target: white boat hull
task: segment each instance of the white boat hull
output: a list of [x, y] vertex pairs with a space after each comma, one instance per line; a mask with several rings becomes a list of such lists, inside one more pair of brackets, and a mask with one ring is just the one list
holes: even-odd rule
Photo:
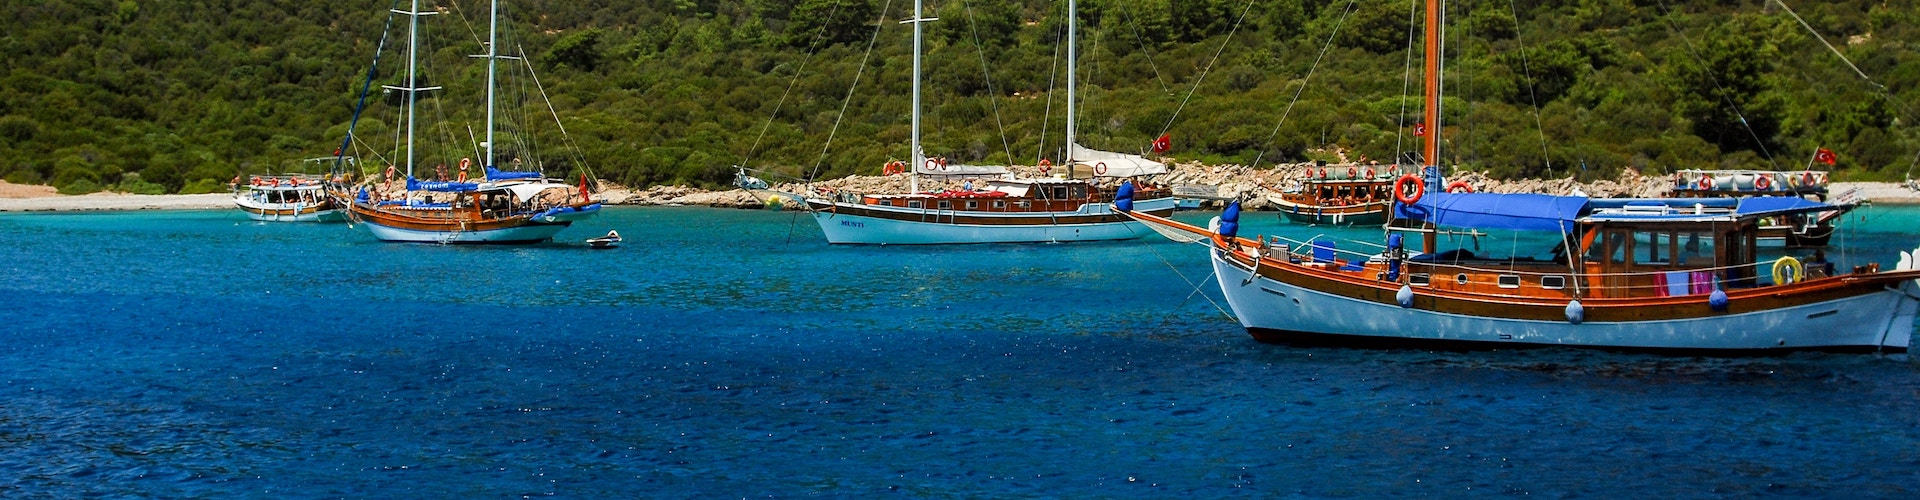
[[1901, 289], [1777, 309], [1702, 318], [1625, 322], [1583, 322], [1526, 320], [1464, 315], [1402, 307], [1316, 291], [1263, 277], [1246, 282], [1251, 270], [1210, 251], [1223, 293], [1238, 319], [1258, 339], [1362, 346], [1455, 345], [1472, 348], [1556, 346], [1651, 351], [1759, 352], [1793, 350], [1834, 350], [1902, 352], [1908, 348], [1920, 299], [1920, 286], [1911, 281], [1902, 282]]
[[501, 229], [466, 231], [426, 231], [384, 226], [370, 221], [360, 225], [371, 232], [376, 238], [383, 241], [454, 244], [489, 243], [537, 243], [551, 240], [557, 233], [566, 228], [569, 224], [535, 224]]
[[[812, 214], [831, 244], [945, 244], [1101, 241], [1134, 239], [1154, 232], [1140, 222], [1124, 219], [1111, 222], [1042, 224], [978, 224], [946, 222], [958, 214], [963, 217], [991, 218], [996, 217], [1033, 218], [1033, 213], [1004, 213], [922, 209], [907, 209], [924, 213], [924, 220], [903, 220], [855, 215], [825, 210], [815, 210]], [[1113, 214], [1111, 204], [1091, 203], [1074, 212], [1060, 212], [1061, 217]], [[1172, 197], [1136, 202], [1135, 210], [1143, 211], [1171, 210], [1175, 202]]]

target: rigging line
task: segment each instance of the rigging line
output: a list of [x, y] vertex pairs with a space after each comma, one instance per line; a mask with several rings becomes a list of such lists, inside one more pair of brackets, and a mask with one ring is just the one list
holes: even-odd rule
[[[1193, 290], [1186, 299], [1190, 299], [1193, 294], [1198, 294], [1204, 298], [1228, 319], [1234, 317], [1229, 313], [1209, 296], [1203, 293], [1201, 289], [1206, 281], [1196, 284], [1176, 267], [1149, 242], [1136, 238], [1143, 246], [1166, 266], [1177, 276], [1190, 286]], [[1132, 234], [1138, 234], [1133, 227], [1122, 225]], [[1207, 241], [1206, 245], [1211, 249], [1211, 239], [1196, 240], [1196, 242]], [[1215, 273], [1210, 272], [1207, 278], [1209, 280], [1214, 277]], [[1182, 304], [1187, 300], [1183, 299]]]
[[1779, 170], [1779, 166], [1761, 139], [1748, 122], [1738, 104], [1733, 101], [1730, 94], [1712, 69], [1693, 43], [1678, 26], [1673, 13], [1665, 0], [1659, 0], [1659, 4], [1666, 22], [1666, 27], [1676, 35], [1680, 37], [1694, 59], [1702, 64], [1704, 73], [1719, 92], [1722, 98], [1733, 111], [1743, 126], [1754, 140], [1756, 146], [1767, 160], [1774, 170]]
[[[369, 67], [366, 80], [361, 91], [341, 148], [343, 150], [353, 144], [354, 136], [352, 132], [366, 106], [366, 99], [372, 84], [376, 77], [377, 64], [384, 51], [385, 46], [392, 28], [393, 20], [397, 15], [394, 11], [398, 9], [399, 0], [393, 0], [380, 40], [376, 46], [376, 51], [373, 62]], [[344, 160], [337, 155], [333, 169], [338, 169]]]
[[[833, 125], [830, 129], [827, 139], [823, 141], [822, 152], [806, 178], [811, 182], [818, 177], [819, 169], [825, 162], [833, 140], [837, 134], [837, 130], [843, 119], [860, 81], [864, 75], [864, 70], [885, 24], [886, 13], [890, 10], [892, 0], [888, 0], [882, 7], [866, 51], [860, 61], [856, 74]], [[916, 18], [915, 23], [921, 22]]]
[[486, 44], [484, 40], [480, 38], [472, 22], [464, 15], [464, 10], [460, 9], [457, 2], [449, 1], [447, 3], [463, 23], [474, 42], [484, 48]]
[[[1901, 101], [1895, 99], [1886, 86], [1875, 81], [1856, 65], [1817, 31], [1782, 0], [1769, 0], [1774, 3], [1780, 5], [1785, 12], [1792, 17], [1810, 34], [1859, 76], [1878, 91], [1882, 98], [1900, 107], [1904, 115], [1913, 116], [1911, 108]], [[1920, 165], [1920, 154], [1917, 154], [1906, 173], [1906, 177], [1911, 179], [1911, 174], [1915, 165]]]
[[[520, 54], [520, 58], [523, 65], [529, 72], [528, 76], [538, 91], [555, 122], [558, 129], [561, 134], [562, 141], [576, 161], [580, 163], [581, 168], [587, 175], [591, 176], [597, 180], [597, 176], [593, 172], [582, 150], [566, 130], [543, 85], [538, 78], [524, 51], [524, 47], [516, 44], [516, 49]], [[524, 134], [530, 137], [532, 134]]]
[[[1192, 87], [1163, 125], [1159, 133], [1164, 134], [1170, 130], [1172, 124], [1197, 91], [1214, 65], [1218, 63], [1220, 56], [1229, 45], [1233, 37], [1241, 26], [1254, 3], [1254, 0], [1249, 0], [1240, 15], [1236, 19], [1233, 26], [1221, 44], [1195, 81]], [[1350, 12], [1352, 4], [1350, 0], [1349, 7]]]
[[1518, 19], [1517, 7], [1513, 0], [1508, 0], [1510, 12], [1513, 17], [1515, 33], [1514, 39], [1520, 46], [1520, 51], [1523, 69], [1523, 75], [1527, 78], [1529, 96], [1533, 109], [1533, 116], [1538, 134], [1543, 160], [1549, 176], [1553, 169], [1549, 152], [1537, 96], [1537, 82], [1531, 75], [1528, 48], [1524, 41], [1524, 34]]
[[1410, 96], [1415, 34], [1421, 31], [1415, 27], [1415, 23], [1418, 18], [1419, 2], [1409, 2], [1409, 11], [1407, 37], [1407, 47], [1405, 61], [1403, 65], [1403, 84], [1402, 93], [1399, 100], [1400, 110], [1397, 116], [1397, 124], [1395, 138], [1394, 154], [1392, 164], [1398, 166], [1405, 153], [1403, 143], [1407, 117], [1407, 100]]
[[1163, 91], [1169, 94], [1173, 93], [1162, 76], [1153, 60], [1150, 48], [1140, 33], [1140, 27], [1130, 16], [1124, 5], [1124, 1], [1114, 4], [1117, 10], [1121, 13], [1123, 20], [1130, 28], [1145, 55], [1151, 69], [1154, 73], [1156, 81], [1163, 87]]
[[984, 52], [984, 48], [981, 44], [977, 27], [970, 4], [963, 1], [963, 5], [967, 13], [969, 27], [972, 32], [974, 41], [980, 61], [987, 88], [987, 99], [992, 107], [995, 119], [1003, 144], [1003, 149], [1008, 157], [1008, 163], [1011, 164], [1014, 160], [1007, 134], [997, 103], [996, 95], [993, 90], [990, 74]]
[[[1043, 113], [1043, 123], [1038, 143], [1035, 164], [1045, 158], [1046, 152], [1045, 143], [1050, 131], [1050, 125], [1053, 91], [1056, 87], [1059, 73], [1059, 63], [1062, 57], [1060, 53], [1062, 45], [1061, 40], [1064, 36], [1064, 22], [1056, 32], [1056, 40], [1049, 77], [1049, 81], [1045, 109]], [[1062, 166], [1071, 172], [1071, 165]]]
[[[1282, 115], [1266, 141], [1269, 145], [1274, 141], [1294, 106], [1298, 103], [1313, 74], [1330, 49], [1339, 32], [1343, 27], [1345, 22], [1355, 10], [1355, 0], [1349, 0], [1340, 18], [1330, 33], [1311, 66], [1307, 74], [1302, 80], [1293, 97], [1283, 111]], [[1264, 156], [1266, 147], [1262, 149], [1248, 167], [1256, 167]]]
[[[741, 165], [749, 164], [753, 155], [771, 127], [778, 114], [791, 95], [792, 91], [812, 59], [820, 52], [820, 48], [815, 48], [806, 54], [779, 100], [772, 112], [741, 161]], [[827, 34], [827, 30], [819, 30], [815, 38], [809, 42], [808, 47], [820, 47], [820, 42]], [[835, 17], [842, 3], [837, 1], [829, 11], [827, 19], [831, 19]]]

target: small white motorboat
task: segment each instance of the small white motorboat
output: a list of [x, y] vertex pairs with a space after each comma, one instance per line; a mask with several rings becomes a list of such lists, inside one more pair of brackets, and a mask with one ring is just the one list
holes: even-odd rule
[[592, 248], [599, 249], [613, 248], [623, 240], [616, 230], [611, 230], [604, 236], [587, 239], [586, 241]]

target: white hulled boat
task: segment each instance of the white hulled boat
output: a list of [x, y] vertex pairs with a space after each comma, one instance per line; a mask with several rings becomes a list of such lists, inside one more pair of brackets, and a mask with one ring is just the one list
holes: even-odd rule
[[[1457, 194], [1426, 190], [1424, 178], [1408, 175], [1397, 186], [1384, 244], [1362, 242], [1385, 250], [1351, 253], [1332, 240], [1249, 239], [1238, 236], [1239, 206], [1231, 206], [1206, 229], [1151, 214], [1129, 213], [1172, 239], [1205, 244], [1222, 291], [1235, 315], [1253, 337], [1266, 342], [1402, 348], [1475, 348], [1570, 347], [1694, 354], [1754, 354], [1807, 350], [1903, 353], [1909, 349], [1920, 299], [1920, 249], [1903, 253], [1891, 270], [1869, 263], [1846, 270], [1791, 255], [1762, 260], [1757, 250], [1762, 220], [1824, 213], [1840, 207], [1796, 196], [1726, 198], [1612, 199], [1526, 194]], [[1439, 159], [1438, 0], [1427, 1], [1425, 159]], [[1538, 245], [1543, 254], [1482, 256], [1478, 241], [1496, 232], [1510, 235], [1514, 250]], [[1474, 241], [1474, 248], [1446, 248], [1442, 241]], [[1406, 242], [1419, 239], [1417, 252]]]
[[[934, 244], [1090, 241], [1132, 239], [1147, 235], [1146, 227], [1113, 211], [1110, 203], [1125, 195], [1135, 210], [1163, 215], [1172, 213], [1176, 200], [1164, 189], [1141, 187], [1124, 182], [1111, 190], [1092, 180], [1059, 178], [1043, 179], [1001, 179], [984, 181], [984, 189], [935, 192], [920, 192], [918, 180], [921, 175], [950, 175], [991, 170], [949, 164], [941, 159], [929, 159], [920, 148], [920, 48], [923, 23], [933, 20], [923, 17], [920, 0], [915, 0], [914, 33], [911, 161], [907, 163], [913, 193], [900, 195], [861, 195], [849, 193], [807, 197], [806, 203], [831, 244]], [[1084, 166], [1098, 180], [1166, 173], [1166, 165], [1135, 155], [1088, 150], [1074, 142], [1074, 53], [1073, 2], [1069, 1], [1067, 157], [1066, 167]]]

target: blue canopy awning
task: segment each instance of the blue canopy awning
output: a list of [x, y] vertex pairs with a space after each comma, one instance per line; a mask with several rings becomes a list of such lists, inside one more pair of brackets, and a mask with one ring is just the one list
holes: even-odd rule
[[541, 178], [542, 174], [538, 172], [508, 171], [502, 171], [487, 165], [486, 170], [487, 179], [496, 180], [530, 179]]
[[420, 181], [410, 177], [407, 182], [407, 190], [413, 191], [458, 192], [470, 192], [478, 190], [478, 184], [474, 183], [467, 183], [443, 181]]
[[1394, 203], [1394, 217], [1453, 227], [1534, 231], [1555, 231], [1568, 234], [1573, 231], [1577, 220], [1588, 211], [1588, 198], [1580, 197], [1527, 194], [1457, 193], [1426, 193], [1412, 205]]
[[1836, 210], [1845, 210], [1852, 207], [1834, 205], [1795, 196], [1756, 196], [1752, 197], [1741, 198], [1735, 211], [1738, 216], [1744, 218], [1761, 217], [1796, 213], [1817, 212]]

